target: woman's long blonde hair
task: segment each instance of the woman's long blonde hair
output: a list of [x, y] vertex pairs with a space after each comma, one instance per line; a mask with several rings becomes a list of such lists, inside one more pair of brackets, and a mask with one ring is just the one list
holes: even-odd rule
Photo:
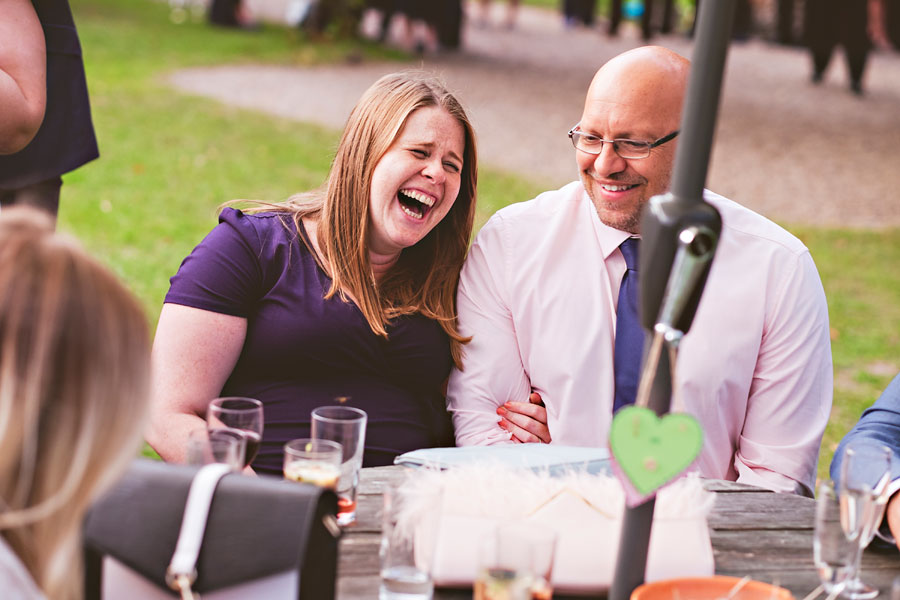
[[[321, 190], [293, 196], [281, 204], [260, 203], [249, 212], [268, 210], [289, 213], [298, 231], [305, 216], [317, 219], [317, 243], [333, 279], [326, 298], [339, 294], [345, 299], [353, 298], [376, 335], [387, 336], [386, 326], [392, 318], [417, 312], [438, 322], [451, 339], [451, 352], [456, 366], [462, 367], [462, 344], [469, 340], [458, 333], [455, 297], [460, 271], [466, 255], [474, 221], [477, 177], [477, 159], [474, 132], [462, 105], [436, 77], [422, 72], [402, 72], [383, 76], [365, 92], [351, 113], [341, 139], [326, 183]], [[419, 108], [432, 106], [444, 109], [459, 122], [464, 131], [465, 145], [459, 194], [447, 215], [417, 244], [403, 250], [397, 264], [375, 285], [368, 252], [369, 214], [372, 175], [376, 165], [394, 141], [410, 114]]]
[[63, 235], [54, 234], [51, 219], [32, 209], [12, 208], [0, 213], [0, 534], [26, 566], [37, 584], [51, 600], [82, 597], [81, 540], [80, 532], [85, 511], [98, 494], [119, 475], [138, 449], [148, 395], [149, 369], [149, 340], [146, 320], [137, 302], [110, 272]]

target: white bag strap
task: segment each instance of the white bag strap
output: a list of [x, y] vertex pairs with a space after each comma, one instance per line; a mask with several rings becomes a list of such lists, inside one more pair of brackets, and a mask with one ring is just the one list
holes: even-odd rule
[[232, 471], [228, 465], [217, 463], [202, 466], [193, 479], [186, 502], [182, 523], [174, 554], [167, 569], [166, 580], [170, 588], [181, 593], [183, 600], [191, 600], [197, 597], [192, 593], [191, 586], [197, 578], [196, 566], [208, 517], [210, 507], [215, 490], [221, 478]]

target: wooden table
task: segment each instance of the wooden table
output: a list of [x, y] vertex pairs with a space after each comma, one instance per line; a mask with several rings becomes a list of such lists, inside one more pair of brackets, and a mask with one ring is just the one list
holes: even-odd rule
[[[714, 509], [708, 518], [717, 574], [741, 577], [748, 575], [755, 579], [778, 584], [788, 589], [800, 600], [819, 584], [812, 559], [812, 532], [815, 502], [811, 499], [785, 494], [777, 494], [751, 486], [716, 480], [705, 480], [705, 487], [717, 493]], [[381, 492], [385, 485], [399, 480], [405, 470], [401, 466], [362, 469], [358, 509], [358, 524], [346, 530], [340, 546], [338, 596], [340, 600], [377, 599], [379, 585], [378, 548], [380, 537]], [[868, 549], [863, 557], [862, 578], [865, 582], [879, 587], [882, 592], [881, 598], [888, 600], [891, 583], [900, 573], [900, 555], [896, 551], [880, 552]], [[471, 591], [436, 589], [435, 600], [471, 598]]]

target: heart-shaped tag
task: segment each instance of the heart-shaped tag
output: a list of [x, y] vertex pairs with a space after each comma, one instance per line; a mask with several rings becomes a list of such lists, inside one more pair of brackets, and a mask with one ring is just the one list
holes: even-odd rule
[[649, 496], [687, 470], [700, 453], [703, 445], [703, 435], [702, 428], [693, 416], [683, 413], [672, 413], [664, 415], [661, 419], [651, 409], [635, 406], [626, 406], [614, 415], [610, 431], [609, 446], [618, 471], [627, 479], [626, 492], [630, 486], [638, 495], [629, 494], [629, 505], [635, 505], [637, 501]]

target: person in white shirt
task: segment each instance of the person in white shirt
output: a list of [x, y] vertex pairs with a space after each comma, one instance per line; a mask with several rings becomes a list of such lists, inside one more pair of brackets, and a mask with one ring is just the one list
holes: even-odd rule
[[[581, 119], [571, 132], [581, 180], [500, 211], [480, 230], [464, 266], [458, 292], [460, 333], [472, 336], [462, 367], [451, 374], [447, 401], [454, 418], [457, 445], [550, 441], [570, 446], [606, 446], [615, 392], [614, 356], [619, 288], [627, 266], [619, 244], [631, 237], [639, 237], [641, 210], [652, 196], [664, 193], [669, 186], [690, 62], [662, 47], [642, 47], [614, 57], [599, 70], [591, 84]], [[704, 427], [705, 443], [696, 466], [702, 476], [745, 482], [778, 491], [812, 495], [820, 443], [831, 410], [832, 368], [827, 307], [821, 282], [809, 252], [799, 240], [769, 220], [721, 196], [706, 191], [705, 199], [720, 211], [723, 223], [719, 246], [692, 327], [683, 340], [675, 375], [673, 409], [692, 413]]]

